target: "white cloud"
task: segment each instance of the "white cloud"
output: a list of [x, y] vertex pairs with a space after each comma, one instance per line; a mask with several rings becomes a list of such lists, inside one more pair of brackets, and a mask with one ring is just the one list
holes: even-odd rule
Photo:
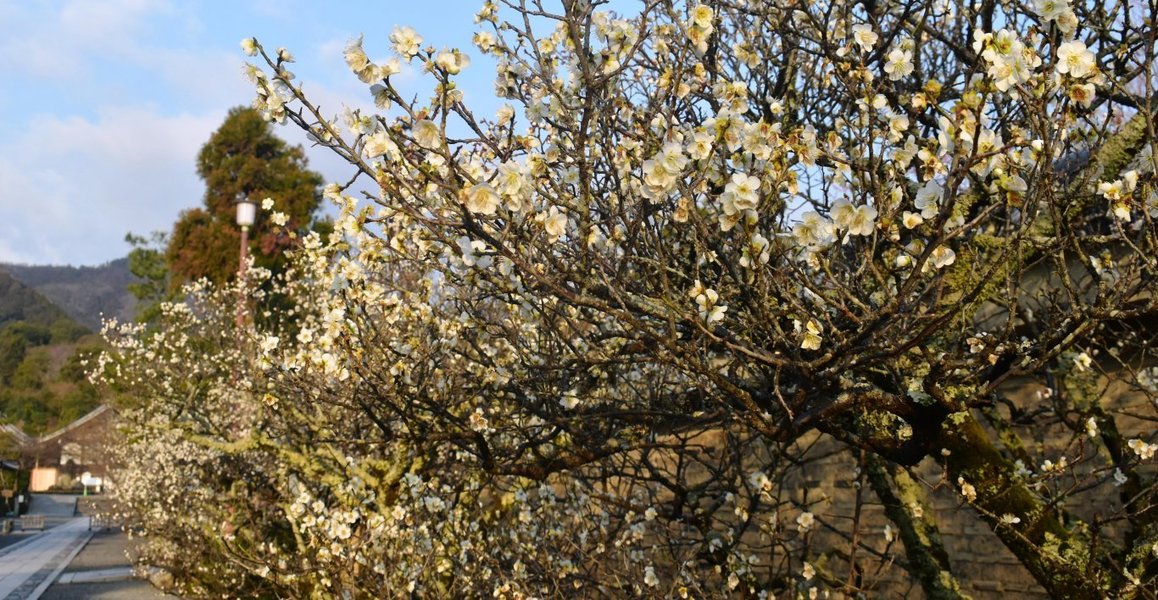
[[0, 146], [0, 222], [4, 223], [0, 260], [8, 261], [95, 264], [125, 255], [128, 249], [121, 241], [127, 232], [146, 233], [157, 229], [168, 230], [181, 209], [200, 204], [203, 189], [194, 169], [196, 152], [223, 118], [224, 111], [201, 115], [161, 116], [146, 108], [121, 108], [104, 111], [95, 122], [77, 118], [38, 117], [13, 143]]
[[40, 79], [62, 79], [83, 78], [90, 75], [86, 66], [95, 58], [131, 54], [137, 46], [136, 38], [148, 32], [150, 18], [172, 12], [168, 3], [158, 0], [108, 0], [98, 3], [85, 0], [73, 0], [62, 5], [56, 10], [47, 10], [43, 7], [9, 2], [0, 5], [0, 72], [13, 72]]
[[[329, 117], [339, 114], [344, 103], [373, 110], [368, 88], [347, 71], [340, 52], [349, 39], [368, 26], [367, 50], [377, 59], [389, 58], [388, 28], [395, 22], [425, 22], [428, 33], [442, 29], [468, 40], [469, 30], [469, 12], [456, 16], [402, 4], [383, 24], [367, 26], [364, 16], [374, 5], [365, 1], [342, 12], [298, 0], [249, 0], [230, 4], [177, 2], [173, 0], [61, 0], [54, 2], [0, 1], [0, 107], [10, 118], [0, 130], [0, 261], [94, 264], [122, 256], [128, 251], [123, 235], [170, 229], [181, 210], [201, 205], [203, 186], [195, 173], [195, 155], [232, 106], [250, 103], [254, 91], [241, 74], [242, 56], [236, 40], [255, 33], [265, 43], [288, 46], [301, 60], [293, 66], [308, 94]], [[313, 167], [328, 181], [347, 181], [355, 170], [328, 150], [313, 148], [295, 127], [280, 127], [275, 132], [292, 143], [305, 145]], [[409, 66], [393, 79], [408, 96], [416, 94], [421, 104], [429, 97], [433, 83], [417, 66]]]

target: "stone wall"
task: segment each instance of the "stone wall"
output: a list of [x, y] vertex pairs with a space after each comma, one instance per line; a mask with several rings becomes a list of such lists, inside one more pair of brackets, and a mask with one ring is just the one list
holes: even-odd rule
[[[940, 466], [930, 457], [911, 471], [923, 484], [953, 570], [965, 593], [977, 600], [1015, 598], [1049, 598], [1046, 594], [995, 535], [993, 530], [960, 495], [956, 484], [945, 481]], [[1097, 485], [1082, 487], [1066, 502], [1068, 512], [1087, 521], [1116, 512], [1121, 506], [1103, 448], [1092, 448], [1087, 437], [1076, 434], [1057, 420], [1039, 420], [1016, 429], [1036, 470], [1046, 458], [1055, 462], [1064, 456], [1080, 480], [1093, 472]], [[800, 442], [811, 456], [821, 457], [803, 466], [799, 480], [785, 481], [786, 488], [803, 490], [795, 497], [801, 502], [806, 492], [814, 515], [846, 530], [857, 512], [858, 492], [853, 483], [857, 466], [853, 453], [839, 450], [838, 442], [815, 433]], [[880, 502], [867, 484], [859, 491], [862, 540], [886, 557], [868, 563], [873, 566], [863, 575], [862, 584], [872, 589], [870, 597], [893, 598], [924, 598], [919, 583], [910, 580], [904, 569], [889, 562], [905, 560], [904, 548], [899, 539], [887, 544], [884, 531], [888, 522]], [[1151, 400], [1121, 382], [1098, 381], [1102, 407], [1114, 415], [1122, 438], [1146, 437], [1153, 431], [1152, 420], [1158, 414]], [[1039, 393], [1042, 388], [1026, 382], [1015, 382], [1005, 394], [1015, 406], [1023, 408], [1050, 401]], [[846, 550], [850, 544], [836, 535], [817, 532], [817, 549], [831, 545]], [[1111, 539], [1121, 534], [1112, 522], [1102, 527], [1102, 533]], [[843, 578], [848, 564], [838, 560], [831, 571]], [[1073, 477], [1049, 485], [1074, 485]], [[1145, 476], [1152, 476], [1156, 470], [1152, 464], [1145, 467]], [[788, 514], [783, 521], [791, 524], [796, 514]], [[1000, 409], [1003, 417], [1008, 418], [1008, 409]]]

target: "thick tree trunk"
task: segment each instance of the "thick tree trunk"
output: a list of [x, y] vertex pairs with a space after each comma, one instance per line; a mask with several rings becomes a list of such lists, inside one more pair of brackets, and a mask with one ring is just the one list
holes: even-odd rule
[[[1104, 586], [1110, 579], [1104, 568], [1090, 552], [1089, 542], [1067, 528], [1053, 511], [1016, 476], [1014, 465], [995, 448], [978, 422], [971, 415], [961, 419], [946, 421], [939, 440], [941, 448], [948, 450], [937, 455], [946, 470], [950, 482], [957, 486], [959, 478], [974, 488], [977, 497], [971, 502], [981, 515], [994, 529], [996, 534], [1050, 595], [1055, 598], [1100, 599], [1105, 597]], [[1005, 515], [1020, 518], [1018, 523], [1005, 522]]]
[[921, 584], [928, 600], [959, 600], [969, 598], [960, 591], [958, 582], [951, 572], [949, 562], [931, 511], [925, 512], [924, 490], [906, 471], [870, 454], [866, 464], [868, 478], [873, 489], [883, 504], [886, 516], [898, 527], [899, 537], [904, 545], [909, 571]]

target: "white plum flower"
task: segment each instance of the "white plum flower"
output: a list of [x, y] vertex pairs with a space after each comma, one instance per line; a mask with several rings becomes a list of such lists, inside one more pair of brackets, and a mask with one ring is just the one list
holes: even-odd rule
[[395, 26], [392, 31], [389, 37], [395, 51], [400, 55], [406, 58], [411, 58], [417, 54], [424, 39], [412, 28], [407, 26]]
[[846, 231], [848, 235], [856, 235], [867, 236], [872, 234], [875, 229], [875, 220], [878, 214], [876, 209], [869, 205], [855, 206], [846, 201], [841, 200], [834, 203], [831, 210], [833, 221], [838, 228]]
[[440, 147], [442, 135], [438, 125], [427, 119], [420, 119], [414, 124], [413, 131], [414, 138], [417, 143], [424, 148], [431, 149], [436, 149]]
[[1075, 103], [1080, 105], [1085, 108], [1090, 107], [1096, 95], [1096, 90], [1094, 84], [1090, 83], [1078, 83], [1070, 86], [1067, 91], [1068, 97]]
[[861, 49], [865, 53], [871, 52], [878, 40], [878, 34], [874, 32], [870, 24], [859, 24], [852, 27], [853, 38], [855, 42]]
[[275, 350], [278, 346], [280, 342], [280, 338], [276, 336], [271, 335], [263, 338], [260, 347], [262, 352], [267, 354]]
[[925, 219], [930, 219], [936, 217], [940, 209], [940, 201], [943, 194], [943, 187], [934, 181], [929, 181], [918, 191], [914, 200], [914, 206], [921, 211], [921, 216]]
[[692, 24], [698, 27], [707, 29], [713, 26], [714, 13], [711, 7], [705, 4], [700, 4], [693, 9], [690, 20]]
[[800, 345], [802, 349], [811, 350], [818, 350], [821, 348], [823, 327], [813, 319], [809, 319], [808, 323], [802, 326], [799, 321], [794, 322], [796, 329], [802, 332], [802, 336]]
[[467, 266], [474, 266], [480, 268], [486, 268], [492, 265], [493, 258], [489, 255], [483, 255], [479, 253], [486, 250], [486, 243], [478, 240], [472, 240], [466, 236], [461, 236], [456, 240], [461, 252], [463, 263]]
[[831, 243], [834, 238], [833, 223], [814, 211], [807, 211], [801, 215], [801, 219], [793, 229], [793, 236], [800, 245], [808, 247], [815, 246], [825, 246]]
[[1008, 29], [1002, 29], [994, 33], [986, 33], [979, 30], [974, 31], [974, 48], [989, 63], [988, 72], [998, 90], [1004, 92], [1016, 85], [1026, 83], [1033, 74], [1033, 70], [1040, 66], [1042, 59], [1019, 39], [1015, 31]]
[[908, 211], [903, 211], [902, 218], [902, 224], [907, 229], [912, 229], [917, 227], [924, 223], [924, 218], [921, 214]]
[[1063, 13], [1071, 9], [1067, 0], [1034, 0], [1034, 10], [1043, 20], [1050, 21], [1058, 19]]
[[450, 50], [444, 49], [438, 53], [435, 59], [435, 64], [447, 73], [451, 75], [455, 75], [459, 73], [471, 63], [468, 55], [461, 53], [458, 49]]
[[565, 214], [556, 207], [552, 206], [543, 218], [543, 223], [544, 229], [552, 241], [556, 241], [566, 233], [568, 220]]
[[256, 39], [252, 37], [247, 37], [239, 42], [244, 53], [249, 56], [256, 56], [258, 52], [258, 48]]
[[367, 137], [362, 149], [365, 156], [369, 158], [373, 158], [389, 154], [393, 154], [397, 153], [397, 147], [385, 130], [380, 130]]
[[724, 315], [727, 310], [727, 306], [718, 304], [719, 294], [713, 289], [704, 287], [700, 281], [696, 280], [691, 291], [689, 293], [696, 303], [701, 317], [709, 324], [723, 319]]
[[886, 55], [886, 62], [883, 68], [889, 79], [895, 81], [912, 73], [914, 70], [912, 51], [901, 48], [895, 48]]
[[799, 531], [803, 533], [808, 531], [815, 525], [815, 518], [813, 513], [806, 511], [797, 516], [796, 521]]
[[350, 69], [358, 75], [367, 69], [371, 63], [362, 46], [364, 39], [360, 36], [349, 42], [345, 48], [343, 53], [345, 61]]
[[1153, 458], [1156, 452], [1158, 452], [1158, 445], [1146, 442], [1137, 438], [1129, 440], [1128, 447], [1142, 460], [1149, 460]]
[[732, 174], [731, 180], [726, 184], [724, 192], [721, 196], [725, 213], [728, 214], [755, 209], [759, 201], [760, 178], [742, 173]]
[[488, 215], [494, 215], [501, 202], [501, 197], [489, 183], [483, 182], [467, 186], [464, 190], [464, 204], [472, 213]]
[[977, 498], [977, 493], [976, 488], [962, 477], [958, 477], [957, 482], [959, 486], [961, 494], [965, 497], [968, 502], [975, 502]]
[[768, 239], [759, 233], [754, 233], [748, 245], [744, 248], [743, 253], [739, 261], [742, 266], [748, 268], [754, 268], [759, 264], [767, 264], [770, 258], [770, 247]]
[[930, 253], [929, 262], [934, 268], [939, 269], [952, 265], [955, 261], [956, 256], [954, 251], [950, 248], [942, 245], [937, 247]]
[[645, 568], [644, 581], [645, 585], [649, 587], [655, 587], [659, 584], [659, 580], [655, 572], [655, 568], [649, 565]]
[[1080, 79], [1092, 74], [1096, 71], [1096, 58], [1080, 39], [1061, 43], [1058, 48], [1056, 69], [1058, 73]]

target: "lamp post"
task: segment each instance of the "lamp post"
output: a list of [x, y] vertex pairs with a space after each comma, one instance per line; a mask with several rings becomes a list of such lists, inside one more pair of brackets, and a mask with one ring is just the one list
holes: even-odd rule
[[245, 280], [248, 258], [248, 230], [255, 223], [257, 206], [244, 192], [239, 192], [236, 197], [236, 221], [241, 229], [239, 257], [238, 285], [239, 293], [236, 319], [239, 333], [244, 323], [245, 305]]

